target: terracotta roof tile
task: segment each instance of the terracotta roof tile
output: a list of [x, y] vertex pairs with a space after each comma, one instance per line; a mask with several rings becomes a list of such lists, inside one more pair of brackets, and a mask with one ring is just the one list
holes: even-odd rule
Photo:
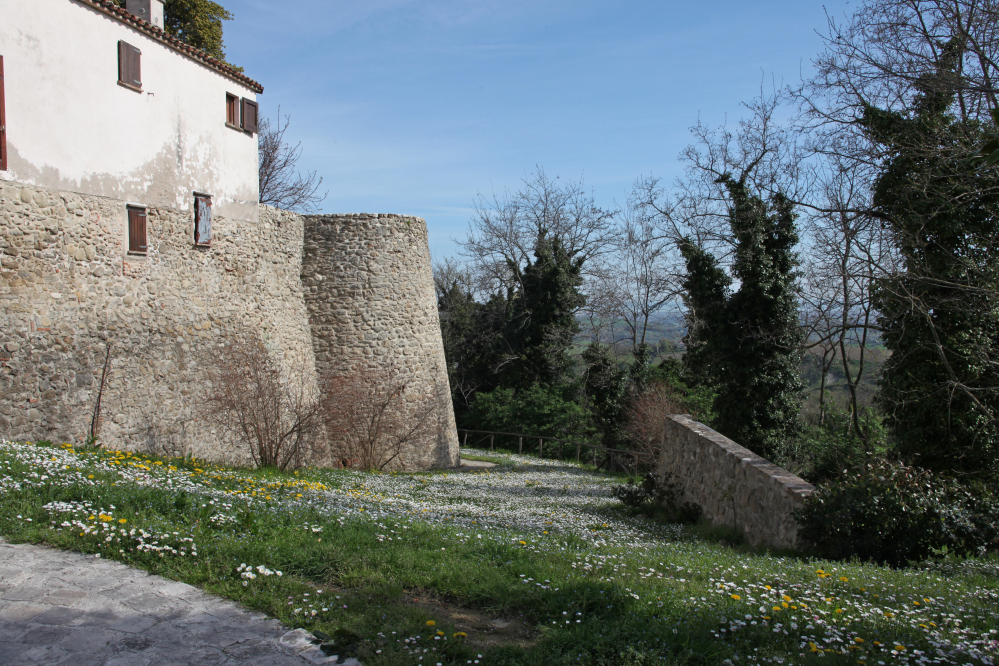
[[238, 71], [230, 65], [210, 55], [205, 51], [192, 46], [169, 34], [160, 28], [132, 14], [108, 0], [75, 0], [108, 14], [189, 57], [246, 86], [257, 93], [263, 93], [262, 85]]

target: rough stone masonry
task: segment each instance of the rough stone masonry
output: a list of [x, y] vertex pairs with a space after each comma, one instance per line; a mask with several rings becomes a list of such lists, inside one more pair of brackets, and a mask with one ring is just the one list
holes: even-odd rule
[[[6, 183], [2, 188], [3, 225], [0, 229], [0, 436], [14, 440], [82, 441], [88, 433], [108, 343], [112, 343], [112, 369], [104, 389], [102, 439], [106, 446], [172, 455], [190, 455], [225, 462], [247, 462], [247, 451], [228, 447], [197, 413], [206, 375], [197, 360], [217, 347], [223, 331], [241, 327], [256, 331], [282, 369], [310, 381], [333, 360], [357, 369], [385, 367], [407, 385], [407, 409], [415, 408], [422, 398], [447, 392], [447, 377], [432, 280], [426, 225], [421, 218], [387, 215], [304, 216], [262, 206], [257, 225], [215, 217], [211, 248], [194, 247], [192, 213], [165, 208], [147, 209], [148, 252], [145, 256], [127, 255], [126, 207], [118, 200]], [[441, 405], [440, 427], [409, 448], [397, 461], [399, 469], [457, 466], [458, 443], [450, 400]]]

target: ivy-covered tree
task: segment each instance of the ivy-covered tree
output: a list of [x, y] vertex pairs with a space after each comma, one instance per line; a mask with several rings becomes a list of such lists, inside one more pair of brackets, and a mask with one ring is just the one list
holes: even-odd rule
[[685, 345], [684, 366], [692, 384], [714, 384], [717, 376], [717, 356], [721, 349], [709, 341], [719, 321], [723, 319], [728, 289], [732, 280], [711, 253], [695, 244], [688, 236], [680, 244], [680, 250], [686, 264], [686, 275], [683, 282], [683, 296], [686, 309], [685, 320], [687, 332], [682, 341]]
[[734, 293], [727, 290], [732, 279], [723, 272], [714, 256], [688, 241], [681, 248], [687, 264], [687, 287], [688, 321], [694, 323], [688, 336], [687, 368], [716, 387], [714, 428], [762, 456], [771, 456], [798, 433], [802, 385], [798, 372], [801, 333], [795, 287], [797, 260], [793, 249], [798, 241], [793, 204], [780, 194], [767, 201], [749, 192], [745, 175], [737, 181], [727, 174], [718, 180], [726, 187], [729, 198], [728, 216], [734, 242], [734, 258], [731, 271], [740, 286]]
[[985, 129], [975, 120], [957, 120], [951, 113], [956, 104], [952, 82], [962, 59], [962, 42], [956, 38], [944, 47], [936, 71], [926, 74], [908, 110], [887, 111], [867, 106], [861, 121], [871, 140], [883, 148], [887, 156], [874, 183], [873, 206], [891, 230], [901, 258], [901, 270], [877, 282], [875, 294], [885, 346], [892, 352], [883, 368], [878, 399], [897, 450], [910, 463], [942, 472], [985, 476], [999, 474], [999, 255], [999, 174], [995, 167], [982, 167], [967, 156], [981, 152]]
[[540, 236], [534, 250], [535, 260], [522, 269], [511, 264], [511, 270], [520, 270], [519, 289], [509, 301], [510, 312], [503, 335], [506, 346], [500, 382], [502, 386], [517, 389], [525, 389], [535, 384], [553, 386], [570, 381], [573, 364], [570, 351], [574, 338], [581, 329], [574, 313], [586, 302], [579, 288], [582, 284], [581, 272], [584, 261], [582, 257], [570, 257], [562, 241], [556, 237]]

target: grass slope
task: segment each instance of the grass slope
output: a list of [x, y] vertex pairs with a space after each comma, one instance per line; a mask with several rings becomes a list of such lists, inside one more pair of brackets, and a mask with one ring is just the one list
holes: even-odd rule
[[310, 630], [351, 632], [361, 638], [354, 651], [365, 664], [615, 664], [864, 664], [913, 663], [992, 664], [999, 651], [997, 634], [999, 563], [975, 560], [895, 570], [859, 563], [833, 563], [724, 545], [710, 539], [711, 530], [660, 524], [628, 513], [610, 499], [609, 487], [616, 479], [564, 463], [488, 452], [503, 465], [478, 473], [375, 474], [311, 469], [290, 473], [226, 468], [201, 462], [69, 447], [0, 442], [0, 532], [10, 540], [43, 543], [107, 557], [200, 587]]

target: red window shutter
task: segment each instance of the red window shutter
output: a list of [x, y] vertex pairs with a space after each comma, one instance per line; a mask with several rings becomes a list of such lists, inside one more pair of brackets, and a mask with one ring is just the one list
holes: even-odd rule
[[146, 212], [144, 209], [130, 207], [127, 209], [128, 215], [129, 252], [144, 253], [147, 251]]
[[4, 81], [3, 56], [0, 56], [0, 170], [7, 170], [7, 157], [5, 117], [4, 90]]
[[242, 127], [246, 132], [254, 133], [257, 131], [258, 121], [258, 104], [246, 98], [242, 98]]

